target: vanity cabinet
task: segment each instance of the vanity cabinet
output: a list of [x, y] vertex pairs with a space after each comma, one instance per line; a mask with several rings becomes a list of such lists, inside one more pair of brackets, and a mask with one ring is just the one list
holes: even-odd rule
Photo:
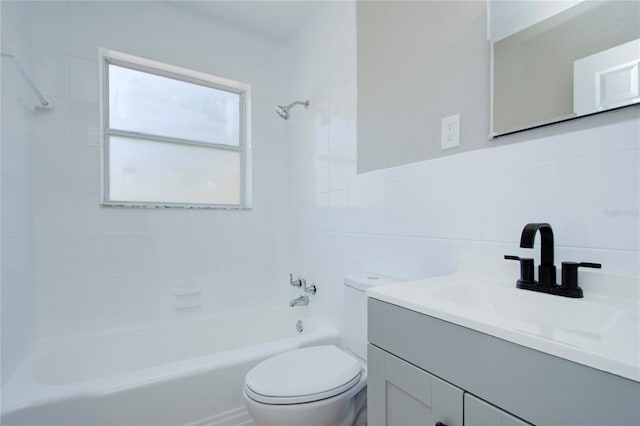
[[392, 304], [369, 297], [368, 306], [368, 337], [370, 342], [368, 352], [368, 420], [370, 425], [435, 425], [439, 423], [449, 426], [522, 426], [530, 424], [541, 426], [565, 425], [569, 426], [640, 425], [640, 383], [532, 349]]
[[529, 424], [444, 381], [401, 359], [370, 344], [368, 350], [368, 364], [369, 368], [368, 385], [368, 424], [372, 426], [384, 425], [395, 426], [431, 425], [456, 426], [525, 426]]
[[464, 422], [465, 426], [487, 426], [491, 425], [498, 426], [526, 426], [531, 424], [525, 422], [498, 408], [466, 392], [464, 398]]
[[463, 426], [463, 391], [456, 387], [374, 346], [369, 345], [368, 352], [368, 364], [369, 368], [368, 383], [368, 424], [373, 426], [382, 425], [434, 425], [438, 422], [448, 426]]

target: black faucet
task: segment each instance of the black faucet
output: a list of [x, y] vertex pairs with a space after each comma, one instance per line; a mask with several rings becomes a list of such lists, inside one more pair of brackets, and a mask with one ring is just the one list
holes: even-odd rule
[[533, 259], [507, 255], [503, 258], [510, 260], [519, 260], [521, 267], [521, 277], [516, 283], [517, 288], [576, 298], [583, 298], [583, 290], [578, 286], [577, 267], [601, 268], [601, 264], [591, 263], [562, 262], [562, 285], [557, 285], [556, 280], [556, 267], [554, 263], [554, 240], [552, 228], [548, 223], [529, 223], [524, 228], [521, 235], [520, 248], [533, 248], [536, 233], [540, 230], [541, 238], [541, 263], [538, 267], [538, 281], [535, 281], [533, 271]]
[[547, 223], [529, 223], [524, 228], [521, 235], [520, 248], [534, 248], [535, 235], [539, 229], [541, 237], [541, 263], [538, 267], [538, 285], [549, 286], [556, 286], [556, 268], [554, 264], [554, 238], [551, 226]]

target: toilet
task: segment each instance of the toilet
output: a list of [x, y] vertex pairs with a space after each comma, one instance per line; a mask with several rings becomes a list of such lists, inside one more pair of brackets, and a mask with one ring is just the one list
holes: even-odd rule
[[346, 346], [344, 350], [332, 345], [307, 347], [278, 354], [258, 364], [246, 374], [243, 392], [245, 403], [249, 413], [258, 426], [274, 426], [362, 426], [366, 425], [367, 341], [367, 300], [365, 290], [370, 287], [392, 283], [397, 281], [371, 274], [350, 274], [344, 278], [344, 297], [346, 326], [344, 340]]

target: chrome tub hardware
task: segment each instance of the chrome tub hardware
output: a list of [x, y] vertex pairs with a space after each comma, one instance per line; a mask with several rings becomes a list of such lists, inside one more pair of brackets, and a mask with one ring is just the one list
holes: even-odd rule
[[276, 111], [279, 116], [285, 120], [288, 120], [290, 116], [289, 111], [293, 106], [300, 104], [300, 105], [304, 105], [305, 109], [308, 109], [310, 104], [309, 100], [304, 100], [306, 101], [296, 101], [288, 105], [284, 106], [283, 105], [279, 105], [276, 107]]
[[293, 274], [291, 273], [289, 274], [290, 280], [290, 285], [296, 287], [301, 288], [303, 285], [304, 279], [302, 278], [293, 279]]
[[301, 320], [298, 320], [296, 324], [296, 329], [298, 333], [299, 333], [303, 332], [304, 328], [303, 323]]
[[307, 285], [306, 279], [302, 278], [298, 278], [294, 280], [293, 275], [291, 272], [289, 275], [290, 281], [290, 285], [298, 288], [302, 288], [306, 293], [310, 293], [313, 295], [315, 295], [317, 291], [315, 284]]
[[303, 284], [303, 288], [304, 292], [309, 293], [310, 293], [313, 295], [315, 295], [317, 291], [316, 285], [314, 284], [309, 285], [311, 286], [307, 286], [306, 280], [302, 279]]
[[300, 295], [299, 297], [290, 301], [289, 305], [290, 307], [301, 306], [305, 306], [309, 304], [309, 297], [305, 295]]

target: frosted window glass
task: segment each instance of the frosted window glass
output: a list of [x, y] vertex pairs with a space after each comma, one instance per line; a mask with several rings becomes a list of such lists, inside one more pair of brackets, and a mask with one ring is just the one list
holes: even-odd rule
[[109, 199], [113, 201], [138, 202], [165, 202], [174, 203], [239, 205], [241, 201], [241, 152], [193, 145], [187, 145], [153, 141], [109, 135]]
[[109, 127], [115, 129], [228, 145], [239, 146], [240, 110], [240, 95], [224, 91], [109, 64], [108, 68], [109, 84]]

